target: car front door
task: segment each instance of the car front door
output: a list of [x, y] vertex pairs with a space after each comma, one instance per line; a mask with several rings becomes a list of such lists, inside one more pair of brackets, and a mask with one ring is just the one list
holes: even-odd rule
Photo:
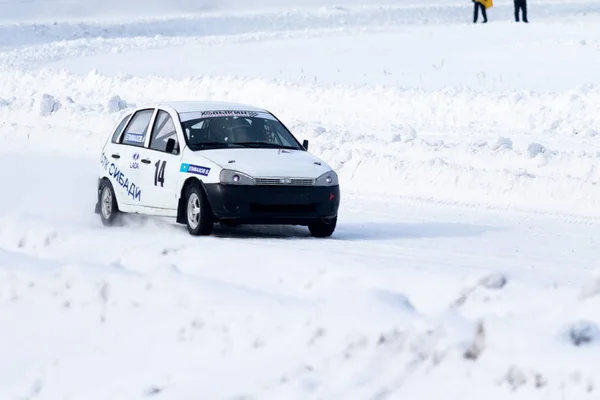
[[140, 171], [144, 164], [140, 162], [144, 153], [144, 146], [147, 141], [148, 129], [156, 109], [143, 109], [136, 111], [129, 121], [125, 129], [119, 138], [116, 145], [112, 146], [111, 151], [106, 156], [114, 161], [114, 167], [109, 167], [109, 176], [121, 203], [137, 206], [144, 206], [149, 199], [147, 191], [143, 186], [140, 175]]
[[142, 161], [147, 164], [150, 168], [139, 169], [144, 176], [140, 176], [144, 189], [148, 191], [148, 206], [165, 211], [177, 209], [179, 171], [181, 158], [180, 151], [181, 147], [173, 117], [167, 111], [159, 109], [157, 113], [151, 130], [149, 146], [145, 152]]

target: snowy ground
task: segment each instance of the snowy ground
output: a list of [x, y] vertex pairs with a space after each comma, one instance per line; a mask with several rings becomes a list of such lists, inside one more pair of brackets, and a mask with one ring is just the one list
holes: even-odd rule
[[[510, 2], [498, 2], [487, 25], [471, 25], [471, 4], [390, 2], [362, 7], [357, 0], [338, 8], [334, 2], [298, 1], [289, 10], [230, 10], [223, 5], [201, 14], [132, 20], [128, 13], [95, 21], [92, 0], [75, 15], [86, 20], [43, 21], [20, 0], [14, 0], [0, 27], [0, 180], [3, 184], [0, 208], [0, 399], [300, 399], [505, 399], [590, 399], [599, 397], [600, 279], [598, 240], [600, 229], [600, 3], [591, 1], [530, 3], [530, 25], [517, 25], [510, 20]], [[305, 229], [272, 227], [217, 228], [214, 237], [194, 238], [170, 220], [130, 217], [125, 226], [106, 230], [93, 212], [98, 151], [123, 106], [172, 99], [207, 99], [249, 102], [271, 109], [341, 173], [343, 197], [339, 228], [330, 240], [312, 240]], [[183, 12], [194, 3], [178, 1]], [[27, 15], [36, 21], [14, 23]], [[149, 13], [161, 4], [153, 0]], [[279, 6], [267, 0], [261, 6]]]

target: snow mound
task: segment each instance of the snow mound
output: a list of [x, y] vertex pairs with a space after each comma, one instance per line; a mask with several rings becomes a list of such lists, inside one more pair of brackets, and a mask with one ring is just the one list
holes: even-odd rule
[[527, 149], [528, 157], [533, 158], [539, 155], [539, 154], [543, 154], [547, 152], [547, 149], [542, 145], [538, 143], [530, 143]]
[[409, 142], [413, 140], [417, 137], [417, 133], [414, 127], [407, 125], [392, 125], [393, 133], [390, 142]]
[[573, 323], [569, 329], [569, 337], [572, 343], [576, 346], [586, 345], [600, 341], [600, 329], [596, 323], [591, 321], [582, 320], [577, 322]]
[[513, 147], [513, 143], [511, 139], [506, 137], [499, 137], [490, 147], [491, 149], [495, 151], [500, 150], [505, 150], [503, 149], [511, 150]]
[[584, 300], [589, 299], [600, 295], [600, 270], [595, 275], [590, 278], [582, 287], [579, 294], [579, 299]]
[[121, 99], [121, 97], [117, 95], [113, 95], [115, 96], [110, 97], [106, 105], [106, 108], [109, 113], [116, 113], [121, 111], [129, 107], [129, 106], [125, 100]]
[[496, 290], [504, 288], [507, 283], [508, 279], [504, 274], [500, 273], [494, 273], [483, 277], [480, 281], [480, 285], [488, 289]]
[[59, 110], [62, 106], [61, 102], [53, 96], [49, 94], [41, 94], [36, 100], [38, 111], [40, 116], [45, 116], [43, 117], [49, 116]]

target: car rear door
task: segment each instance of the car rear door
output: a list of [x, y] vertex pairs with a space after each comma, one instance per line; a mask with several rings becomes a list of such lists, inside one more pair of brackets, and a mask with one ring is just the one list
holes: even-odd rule
[[115, 166], [114, 168], [109, 167], [109, 177], [117, 194], [120, 203], [138, 206], [145, 206], [148, 199], [146, 188], [144, 188], [140, 178], [140, 172], [145, 164], [140, 162], [144, 153], [144, 146], [147, 141], [149, 128], [155, 109], [149, 108], [136, 111], [129, 121], [126, 127], [120, 136], [117, 142], [106, 155]]
[[157, 113], [150, 131], [150, 140], [148, 148], [144, 153], [143, 161], [149, 168], [140, 168], [140, 180], [144, 188], [148, 193], [148, 206], [163, 210], [177, 210], [177, 204], [180, 175], [179, 173], [181, 157], [180, 151], [181, 147], [176, 127], [178, 121], [166, 110], [158, 109]]
[[120, 150], [121, 146], [119, 142], [121, 135], [132, 114], [128, 114], [123, 117], [112, 133], [110, 140], [108, 140], [103, 149], [100, 162], [101, 166], [100, 173], [100, 177], [109, 177], [113, 185], [113, 187], [118, 199], [122, 198], [124, 195], [122, 186], [113, 180], [116, 170], [121, 170]]

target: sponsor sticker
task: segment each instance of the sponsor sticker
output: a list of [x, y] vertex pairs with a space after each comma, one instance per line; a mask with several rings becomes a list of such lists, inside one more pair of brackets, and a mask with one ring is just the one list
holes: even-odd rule
[[276, 118], [269, 113], [262, 111], [255, 111], [233, 110], [215, 110], [211, 111], [201, 111], [185, 112], [180, 115], [181, 122], [185, 122], [196, 119], [201, 118], [229, 117], [252, 118], [260, 118], [272, 121], [276, 121]]
[[130, 133], [126, 133], [124, 138], [124, 142], [139, 144], [144, 143], [145, 139], [145, 134]]
[[127, 178], [126, 176], [119, 168], [116, 164], [111, 162], [103, 153], [101, 157], [101, 164], [103, 168], [108, 174], [112, 181], [117, 184], [124, 188], [128, 195], [135, 200], [141, 201], [141, 188]]
[[133, 158], [134, 161], [130, 162], [130, 169], [139, 169], [139, 164], [137, 161], [140, 157], [139, 153], [135, 153], [132, 158]]
[[201, 112], [201, 116], [206, 118], [213, 117], [233, 116], [234, 117], [255, 117], [259, 114], [258, 112], [248, 111], [226, 110], [221, 110], [219, 111], [205, 111]]
[[182, 163], [180, 168], [180, 172], [186, 173], [190, 173], [204, 176], [208, 176], [210, 169], [211, 168], [191, 164], [183, 163]]

